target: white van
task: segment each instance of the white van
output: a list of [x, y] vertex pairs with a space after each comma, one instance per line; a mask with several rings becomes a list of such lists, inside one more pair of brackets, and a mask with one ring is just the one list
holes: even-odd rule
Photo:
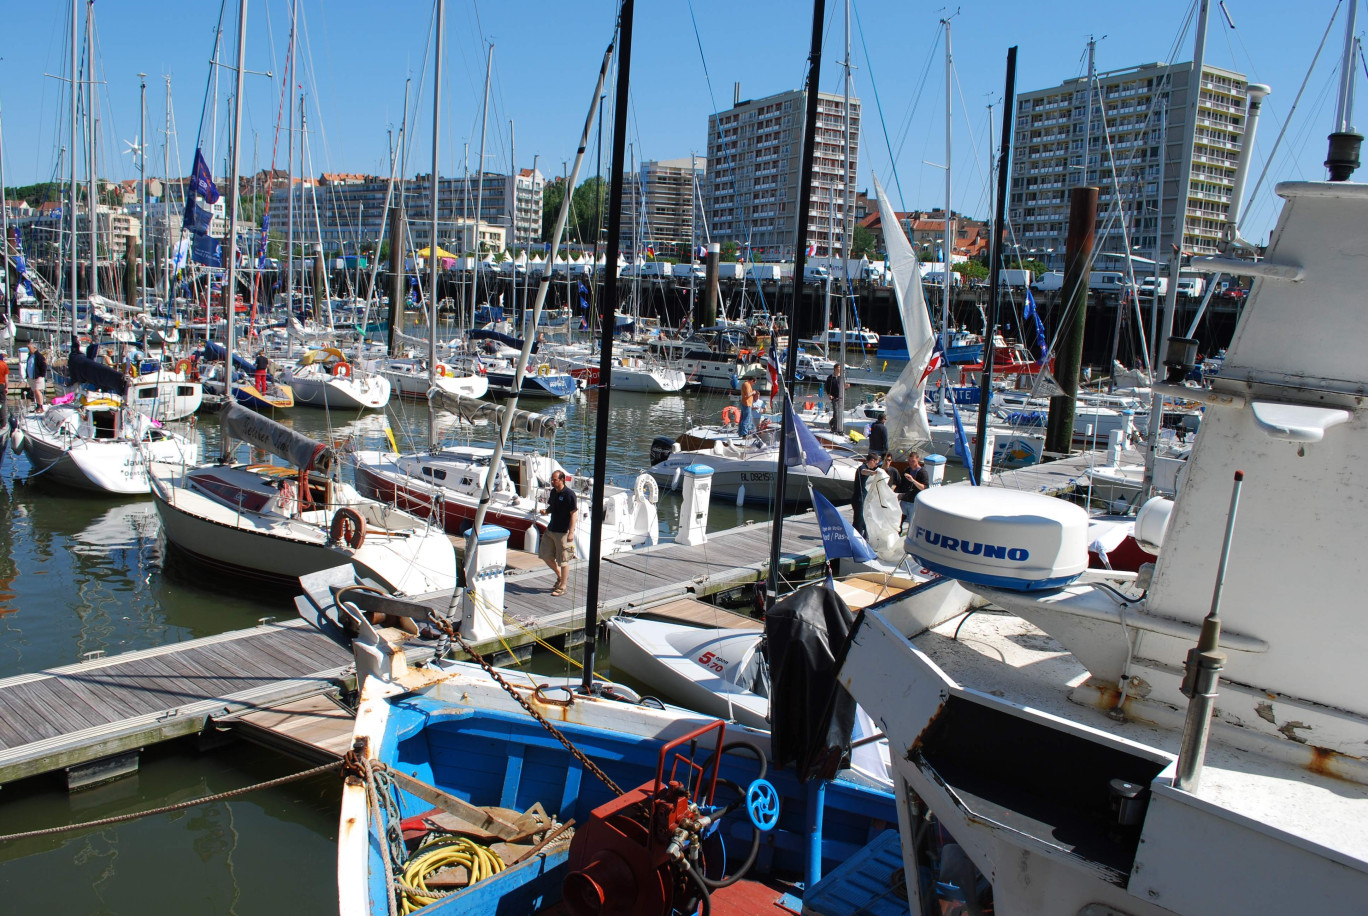
[[1064, 275], [1062, 271], [1051, 271], [1041, 275], [1031, 286], [1034, 290], [1040, 292], [1051, 292], [1061, 290], [1063, 286], [1064, 279]]
[[1093, 292], [1111, 293], [1119, 295], [1127, 289], [1127, 284], [1123, 273], [1115, 271], [1092, 271], [1089, 278], [1089, 290]]

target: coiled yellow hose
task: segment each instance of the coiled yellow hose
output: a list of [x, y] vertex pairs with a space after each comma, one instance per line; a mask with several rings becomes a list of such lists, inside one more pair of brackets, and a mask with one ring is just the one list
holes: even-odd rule
[[[463, 865], [468, 871], [468, 886], [504, 870], [505, 865], [500, 857], [487, 848], [465, 837], [446, 837], [422, 846], [404, 866], [404, 883], [416, 891], [428, 891], [425, 878], [444, 868]], [[442, 894], [435, 891], [432, 896], [405, 890], [401, 899], [401, 913], [408, 914], [439, 899]]]

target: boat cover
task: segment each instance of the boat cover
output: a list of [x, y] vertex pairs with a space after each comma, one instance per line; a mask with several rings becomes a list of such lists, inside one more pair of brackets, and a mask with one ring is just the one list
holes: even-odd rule
[[121, 372], [97, 360], [88, 358], [74, 346], [68, 355], [68, 371], [72, 386], [86, 384], [98, 390], [125, 395], [127, 387], [127, 381]]
[[770, 713], [773, 751], [777, 765], [794, 764], [800, 779], [832, 778], [839, 769], [848, 766], [856, 708], [855, 699], [838, 683], [837, 676], [843, 649], [855, 618], [829, 581], [801, 588], [775, 604], [765, 618], [765, 636], [770, 664]]
[[[524, 343], [523, 339], [488, 329], [473, 329], [467, 333], [470, 340], [494, 340], [516, 349], [521, 349]], [[530, 353], [534, 353], [538, 351], [539, 344], [534, 342]]]
[[244, 441], [255, 447], [268, 451], [299, 468], [326, 473], [332, 465], [334, 454], [330, 448], [267, 417], [228, 401], [220, 411], [219, 418], [225, 435]]
[[[209, 340], [204, 347], [202, 359], [213, 361], [219, 361], [224, 359], [226, 351], [223, 345]], [[234, 365], [236, 369], [252, 374], [255, 370], [255, 363], [238, 354], [234, 353]]]
[[[439, 388], [434, 388], [428, 392], [431, 406], [456, 414], [471, 423], [482, 419], [494, 424], [502, 424], [505, 413], [509, 407], [443, 390]], [[560, 418], [552, 415], [513, 408], [514, 414], [512, 430], [540, 437], [549, 437], [554, 435], [561, 424]]]

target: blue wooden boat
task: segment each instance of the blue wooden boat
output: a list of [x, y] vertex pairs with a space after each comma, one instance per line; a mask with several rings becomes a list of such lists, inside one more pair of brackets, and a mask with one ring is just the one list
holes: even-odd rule
[[[565, 688], [534, 688], [522, 674], [508, 674], [528, 704], [549, 720], [589, 760], [626, 793], [620, 797], [475, 665], [455, 664], [434, 684], [429, 672], [409, 672], [409, 679], [430, 682], [415, 691], [373, 678], [367, 681], [354, 732], [377, 779], [352, 778], [344, 790], [339, 838], [339, 897], [342, 916], [386, 916], [394, 892], [401, 914], [418, 904], [433, 915], [535, 913], [561, 903], [572, 913], [595, 912], [592, 900], [608, 899], [621, 908], [611, 912], [668, 913], [686, 903], [696, 884], [665, 852], [671, 837], [689, 847], [688, 830], [652, 839], [638, 811], [673, 808], [683, 796], [670, 790], [672, 776], [702, 812], [718, 816], [718, 824], [695, 835], [701, 880], [740, 877], [731, 887], [708, 889], [712, 912], [755, 912], [747, 902], [759, 891], [777, 901], [784, 884], [819, 874], [804, 863], [815, 856], [817, 868], [833, 869], [897, 823], [892, 796], [852, 778], [804, 785], [789, 771], [779, 771], [760, 760], [769, 755], [769, 734], [683, 711], [573, 694]], [[420, 887], [426, 866], [455, 856], [456, 839], [426, 828], [442, 819], [430, 790], [495, 813], [527, 833], [525, 845], [552, 838], [544, 847], [472, 884], [435, 899], [397, 887], [392, 875], [406, 875], [409, 887]], [[778, 800], [770, 830], [756, 828], [743, 797], [747, 792]], [[503, 845], [505, 858], [515, 859], [519, 847]], [[764, 826], [767, 808], [761, 805], [757, 817]], [[555, 833], [573, 819], [573, 830]]]

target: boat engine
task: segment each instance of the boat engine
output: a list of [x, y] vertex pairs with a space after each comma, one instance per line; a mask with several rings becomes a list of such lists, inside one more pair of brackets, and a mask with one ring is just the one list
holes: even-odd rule
[[[569, 852], [569, 871], [562, 885], [563, 902], [575, 916], [669, 916], [696, 912], [701, 901], [741, 878], [755, 860], [762, 831], [777, 822], [777, 797], [772, 786], [763, 779], [766, 764], [763, 755], [749, 744], [723, 745], [725, 722], [717, 721], [670, 742], [661, 749], [656, 778], [595, 809], [588, 823], [578, 828]], [[772, 814], [772, 822], [758, 819], [750, 854], [731, 877], [707, 878], [704, 845], [722, 840], [714, 835], [723, 817], [744, 803], [754, 810], [756, 796], [764, 796], [760, 808]], [[761, 775], [745, 792], [729, 781], [717, 779], [721, 756], [730, 748], [740, 746], [760, 757]], [[692, 757], [700, 736], [716, 731], [715, 751], [700, 766]], [[719, 781], [736, 791], [738, 801], [720, 808], [713, 803]], [[667, 777], [666, 763], [674, 752]], [[688, 755], [678, 749], [688, 744]]]
[[656, 465], [669, 458], [673, 451], [676, 441], [666, 436], [657, 436], [652, 441], [650, 449], [650, 461], [652, 466]]

